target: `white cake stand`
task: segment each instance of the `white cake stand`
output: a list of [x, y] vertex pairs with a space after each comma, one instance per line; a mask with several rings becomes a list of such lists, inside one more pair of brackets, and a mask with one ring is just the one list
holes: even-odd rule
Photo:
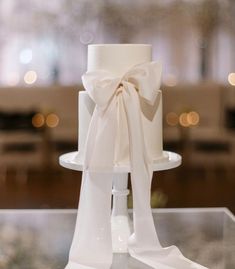
[[[132, 224], [128, 214], [127, 203], [127, 197], [129, 193], [128, 186], [128, 174], [130, 171], [130, 167], [122, 165], [123, 166], [114, 166], [113, 183], [113, 188], [112, 192], [113, 196], [113, 206], [111, 218], [113, 253], [127, 253], [128, 251], [127, 243], [128, 239], [132, 232]], [[159, 171], [171, 169], [177, 167], [181, 164], [182, 159], [180, 155], [173, 152], [165, 151], [163, 153], [163, 158], [154, 162], [153, 165], [153, 171]], [[83, 170], [83, 165], [82, 161], [75, 161], [75, 155], [77, 157], [78, 151], [74, 152], [70, 152], [60, 156], [59, 161], [60, 165], [64, 167], [72, 170], [81, 171]]]

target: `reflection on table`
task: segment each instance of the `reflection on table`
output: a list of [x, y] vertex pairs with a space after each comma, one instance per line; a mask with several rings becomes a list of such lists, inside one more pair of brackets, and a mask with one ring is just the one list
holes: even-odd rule
[[[75, 224], [76, 216], [76, 210], [0, 210], [0, 268], [13, 269], [63, 269], [66, 264]], [[202, 264], [212, 269], [230, 269], [235, 268], [235, 218], [227, 208], [209, 208], [207, 209], [158, 209], [153, 211], [154, 219], [160, 240], [163, 246], [168, 246], [174, 244], [178, 246], [185, 256]], [[114, 254], [112, 269], [144, 269], [151, 268], [135, 260], [127, 254]]]

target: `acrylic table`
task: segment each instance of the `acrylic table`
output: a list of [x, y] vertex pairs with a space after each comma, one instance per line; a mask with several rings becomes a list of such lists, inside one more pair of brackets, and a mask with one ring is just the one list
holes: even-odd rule
[[[64, 269], [68, 259], [69, 248], [70, 248], [75, 225], [77, 210], [0, 210], [0, 268], [9, 269]], [[153, 210], [153, 214], [156, 227], [159, 238], [163, 246], [167, 246], [175, 244], [179, 247], [185, 256], [212, 269], [235, 269], [235, 218], [229, 210], [225, 208], [205, 208], [203, 209], [159, 209]], [[149, 269], [151, 268], [132, 258], [127, 254], [114, 254], [112, 269]], [[130, 219], [133, 212], [129, 211]]]

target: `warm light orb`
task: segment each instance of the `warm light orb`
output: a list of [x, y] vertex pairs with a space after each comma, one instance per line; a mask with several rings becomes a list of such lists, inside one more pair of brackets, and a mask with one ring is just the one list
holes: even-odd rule
[[56, 114], [52, 113], [51, 113], [47, 116], [46, 121], [46, 123], [48, 127], [52, 128], [56, 128], [54, 127], [58, 126], [59, 122], [59, 118]]
[[187, 116], [187, 120], [190, 125], [198, 125], [199, 121], [200, 121], [200, 117], [198, 113], [194, 111], [192, 111], [188, 113]]
[[45, 122], [45, 119], [43, 114], [39, 113], [38, 113], [34, 115], [32, 119], [32, 125], [37, 128], [39, 128], [43, 126]]
[[36, 82], [37, 78], [37, 73], [35, 71], [31, 70], [27, 72], [26, 73], [24, 76], [24, 82], [27, 84], [32, 84]]
[[185, 127], [189, 127], [190, 123], [188, 121], [188, 113], [185, 113], [185, 112], [181, 114], [179, 118], [179, 122], [181, 126]]
[[172, 126], [176, 126], [178, 124], [179, 120], [178, 115], [174, 112], [169, 112], [166, 116], [166, 121], [168, 125]]
[[228, 76], [228, 82], [233, 86], [235, 86], [235, 73], [230, 73]]

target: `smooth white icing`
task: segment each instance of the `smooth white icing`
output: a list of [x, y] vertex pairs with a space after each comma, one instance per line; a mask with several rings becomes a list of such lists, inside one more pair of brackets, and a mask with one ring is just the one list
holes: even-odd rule
[[88, 45], [88, 59], [87, 70], [90, 71], [101, 70], [99, 69], [107, 70], [117, 76], [121, 76], [129, 69], [133, 66], [141, 63], [151, 61], [152, 56], [152, 52], [151, 45], [131, 44], [109, 44], [105, 45]]
[[[111, 45], [88, 45], [88, 64], [87, 71], [103, 70], [107, 70], [117, 76], [121, 76], [125, 74], [125, 72], [135, 65], [145, 62], [148, 62], [152, 60], [151, 53], [151, 45], [131, 44], [115, 44]], [[153, 107], [148, 107], [143, 101], [141, 104], [146, 112], [146, 116], [142, 115], [145, 141], [149, 156], [154, 160], [160, 159], [163, 155], [162, 140], [162, 97], [160, 94]], [[79, 96], [79, 159], [84, 157], [84, 149], [89, 125], [95, 105], [94, 103], [85, 91], [80, 91]], [[123, 132], [121, 139], [124, 145], [128, 146], [128, 137], [127, 132]], [[127, 156], [122, 157], [123, 163], [128, 162], [129, 158], [128, 154], [128, 150], [126, 150]]]
[[79, 91], [78, 110], [79, 122], [78, 127], [79, 125], [78, 136], [78, 144], [79, 156], [83, 156], [84, 155], [84, 151], [86, 140], [88, 130], [91, 118], [95, 107], [95, 103], [93, 101], [85, 91], [81, 91], [80, 93]]

